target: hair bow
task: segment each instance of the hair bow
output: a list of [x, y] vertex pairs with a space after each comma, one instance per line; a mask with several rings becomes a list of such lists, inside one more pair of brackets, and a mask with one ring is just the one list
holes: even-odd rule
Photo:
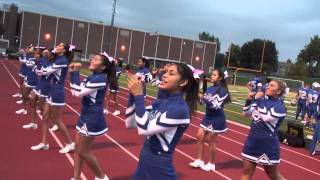
[[76, 46], [74, 45], [69, 45], [69, 52], [70, 52], [76, 48]]
[[191, 70], [193, 74], [193, 76], [195, 79], [199, 79], [201, 74], [205, 73], [204, 72], [203, 70], [197, 69], [192, 66], [187, 64], [187, 65]]
[[224, 79], [228, 78], [229, 76], [228, 71], [224, 71]]
[[34, 48], [42, 50], [46, 49], [46, 47], [42, 46], [37, 46]]
[[107, 52], [103, 51], [105, 52], [99, 54], [104, 56], [111, 62], [115, 61], [115, 59], [107, 54]]
[[51, 52], [55, 54], [56, 52], [56, 48], [54, 48]]

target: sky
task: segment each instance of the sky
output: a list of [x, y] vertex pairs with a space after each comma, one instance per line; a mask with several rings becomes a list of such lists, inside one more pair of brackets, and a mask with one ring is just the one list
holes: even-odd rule
[[[219, 38], [221, 43], [221, 52], [225, 52], [231, 43], [241, 45], [256, 38], [270, 40], [276, 43], [276, 47], [279, 52], [279, 61], [285, 61], [289, 58], [294, 61], [302, 48], [310, 42], [310, 39], [315, 35], [320, 34], [320, 15], [318, 12], [320, 5], [320, 0], [216, 0], [117, 0], [114, 25], [121, 27], [175, 36], [194, 39], [198, 39], [199, 32], [205, 31]], [[42, 13], [52, 15], [61, 16], [97, 22], [100, 21], [110, 26], [112, 11], [112, 0], [7, 0], [1, 0], [0, 3], [16, 3], [20, 10], [24, 10]]]

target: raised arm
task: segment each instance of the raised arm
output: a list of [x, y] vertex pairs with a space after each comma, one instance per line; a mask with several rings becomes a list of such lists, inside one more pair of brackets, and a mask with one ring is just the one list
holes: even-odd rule
[[106, 82], [91, 82], [81, 83], [80, 85], [80, 75], [79, 71], [74, 71], [70, 72], [70, 86], [72, 91], [72, 95], [77, 97], [81, 97], [89, 95], [96, 92], [97, 90], [105, 87], [106, 86]]
[[177, 126], [182, 125], [186, 125], [190, 123], [190, 119], [188, 116], [188, 112], [180, 108], [170, 109], [167, 111], [161, 114], [162, 113], [150, 113], [150, 109], [146, 109], [144, 106], [144, 97], [142, 96], [135, 96], [135, 100], [136, 112], [135, 118], [137, 123], [138, 133], [140, 135], [153, 135], [172, 130], [177, 128]]
[[257, 105], [255, 101], [254, 103], [254, 98], [256, 94], [257, 93], [251, 92], [250, 92], [243, 108], [243, 115], [247, 117], [251, 117], [252, 113], [254, 109]]

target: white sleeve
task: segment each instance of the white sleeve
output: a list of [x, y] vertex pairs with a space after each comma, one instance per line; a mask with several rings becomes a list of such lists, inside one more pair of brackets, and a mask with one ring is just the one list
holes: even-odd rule
[[42, 72], [42, 75], [49, 75], [54, 73], [60, 69], [50, 67], [48, 68], [47, 68], [46, 72]]
[[140, 117], [136, 115], [135, 117], [137, 122], [139, 135], [152, 135], [157, 134], [174, 129], [178, 127], [180, 125], [186, 125], [190, 123], [190, 119], [188, 118], [183, 118], [183, 116], [179, 116], [185, 112], [177, 112], [177, 113], [173, 115], [177, 117], [171, 117], [173, 113], [167, 112], [163, 113], [159, 116], [155, 115], [151, 120], [149, 116], [150, 115], [148, 111], [145, 111], [145, 112], [141, 118]]
[[246, 117], [251, 117], [254, 110], [257, 105], [256, 103], [252, 103], [251, 104], [252, 100], [247, 100], [244, 107], [243, 108], [243, 115]]
[[167, 127], [161, 126], [156, 124], [156, 120], [151, 120], [153, 121], [150, 121], [147, 127], [147, 129], [140, 128], [138, 125], [138, 133], [139, 135], [143, 135], [148, 136], [161, 133], [162, 132], [168, 131], [177, 128], [175, 127]]
[[81, 97], [89, 95], [97, 91], [99, 89], [88, 88], [81, 84], [80, 86], [75, 84], [70, 84], [70, 86], [72, 90], [72, 95], [77, 97]]

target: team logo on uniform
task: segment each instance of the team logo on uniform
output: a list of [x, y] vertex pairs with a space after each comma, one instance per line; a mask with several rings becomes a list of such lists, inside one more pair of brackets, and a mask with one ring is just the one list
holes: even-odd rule
[[205, 93], [203, 97], [205, 100], [212, 102], [217, 100], [217, 95], [214, 95]]
[[213, 131], [213, 127], [211, 123], [208, 127], [207, 125], [207, 130], [212, 131]]
[[252, 115], [254, 122], [258, 122], [261, 121], [261, 116], [259, 110], [256, 108], [255, 108], [252, 113]]
[[258, 164], [259, 162], [265, 164], [272, 165], [272, 164], [267, 155], [265, 153], [261, 155], [256, 161]]
[[161, 115], [161, 112], [159, 111], [154, 111], [152, 110], [149, 115], [148, 118], [149, 121], [158, 119]]
[[80, 129], [82, 133], [83, 131], [88, 137], [88, 131], [86, 125], [85, 123]]

